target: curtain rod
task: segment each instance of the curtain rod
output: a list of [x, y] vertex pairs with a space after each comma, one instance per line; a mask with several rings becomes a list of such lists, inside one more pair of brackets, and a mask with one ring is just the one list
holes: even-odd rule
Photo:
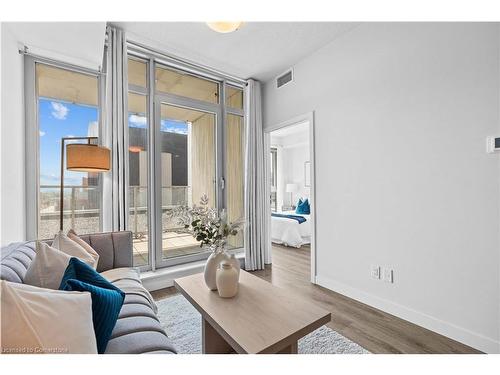
[[37, 54], [30, 52], [28, 46], [25, 45], [18, 49], [19, 54], [24, 55], [30, 56], [48, 65], [65, 68], [69, 70], [75, 71], [81, 73], [92, 75], [106, 75], [101, 71], [101, 67], [97, 70], [86, 67], [84, 67], [71, 63], [47, 57]]
[[231, 75], [225, 73], [215, 69], [202, 65], [196, 63], [191, 61], [172, 56], [158, 50], [142, 44], [131, 40], [127, 40], [127, 44], [138, 50], [142, 50], [143, 52], [155, 55], [160, 58], [172, 63], [181, 65], [181, 66], [187, 66], [193, 69], [194, 71], [199, 70], [239, 84], [247, 85], [247, 81], [241, 78]]

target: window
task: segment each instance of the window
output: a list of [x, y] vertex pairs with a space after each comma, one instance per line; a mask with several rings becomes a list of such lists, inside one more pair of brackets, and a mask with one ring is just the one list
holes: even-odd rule
[[225, 103], [227, 107], [239, 109], [243, 110], [243, 91], [242, 89], [227, 85], [226, 88], [227, 93], [226, 94], [226, 103]]
[[[234, 84], [228, 86], [224, 81], [184, 71], [156, 61], [156, 55], [149, 56], [143, 51], [134, 51], [132, 47], [129, 53], [129, 163], [130, 189], [135, 191], [130, 193], [130, 213], [129, 228], [134, 234], [134, 265], [147, 269], [163, 267], [203, 259], [209, 256], [209, 251], [182, 229], [176, 220], [171, 217], [172, 210], [181, 205], [191, 206], [199, 203], [201, 196], [206, 194], [209, 199], [209, 205], [220, 210], [226, 208], [229, 220], [234, 221], [241, 219], [244, 213], [244, 145], [243, 89]], [[244, 237], [242, 233], [230, 239], [228, 249], [242, 249]], [[153, 113], [148, 117], [149, 98], [151, 98]], [[148, 230], [148, 219], [153, 225], [154, 230]], [[148, 72], [153, 72], [153, 77], [148, 77]], [[148, 180], [148, 170], [152, 174]]]
[[38, 188], [34, 195], [35, 199], [36, 221], [35, 228], [30, 229], [28, 235], [32, 238], [46, 239], [52, 238], [59, 229], [60, 213], [60, 190], [61, 176], [64, 180], [63, 205], [63, 227], [65, 231], [72, 228], [78, 233], [98, 232], [100, 228], [100, 211], [101, 191], [99, 174], [67, 171], [64, 162], [61, 175], [61, 138], [66, 137], [97, 137], [99, 133], [99, 88], [97, 75], [84, 73], [48, 64], [28, 58], [26, 64], [34, 69], [34, 100], [27, 103], [34, 114], [30, 119], [35, 119], [30, 127], [37, 134], [34, 142], [37, 164], [35, 175], [37, 180], [35, 184]]
[[148, 135], [147, 96], [133, 93], [129, 93], [128, 98], [129, 115], [128, 119], [129, 133], [129, 200], [130, 204], [129, 213], [129, 228], [132, 232], [134, 241], [133, 262], [134, 266], [143, 266], [149, 264], [149, 244], [148, 221], [148, 148]]
[[150, 118], [148, 108], [148, 78], [149, 60], [132, 57], [128, 57], [128, 78], [129, 84], [128, 105], [129, 173], [129, 229], [133, 234], [133, 266], [145, 268], [150, 264], [151, 241], [149, 227], [150, 219], [149, 200], [150, 140]]
[[270, 175], [271, 185], [271, 194], [270, 198], [271, 204], [271, 210], [274, 212], [278, 211], [277, 210], [277, 148], [272, 147], [274, 148], [271, 148], [270, 159], [271, 164], [270, 165], [270, 171], [271, 177]]
[[216, 82], [198, 77], [176, 70], [170, 69], [163, 67], [159, 67], [155, 69], [156, 75], [156, 87], [157, 91], [176, 95], [211, 103], [219, 103], [219, 84]]
[[148, 66], [147, 62], [136, 59], [128, 58], [128, 81], [129, 85], [134, 85], [143, 88], [147, 88], [147, 70]]

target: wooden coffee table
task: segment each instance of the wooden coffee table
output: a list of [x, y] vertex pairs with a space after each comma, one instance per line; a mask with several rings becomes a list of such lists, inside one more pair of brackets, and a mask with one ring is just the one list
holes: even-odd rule
[[220, 353], [284, 353], [288, 354], [297, 353], [297, 340], [325, 324], [331, 320], [331, 313], [316, 306], [310, 301], [306, 301], [289, 291], [276, 287], [265, 281], [242, 270], [240, 274], [240, 281], [238, 294], [230, 299], [221, 298], [216, 291], [211, 291], [206, 287], [202, 273], [180, 278], [174, 281], [175, 286], [184, 296], [202, 314], [202, 341], [203, 353], [211, 354]]

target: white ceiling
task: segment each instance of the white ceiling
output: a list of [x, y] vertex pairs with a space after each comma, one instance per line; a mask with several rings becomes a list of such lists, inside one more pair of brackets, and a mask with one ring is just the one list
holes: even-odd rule
[[271, 136], [274, 137], [280, 137], [280, 138], [288, 136], [297, 134], [308, 135], [309, 131], [309, 124], [308, 122], [304, 122], [295, 125], [287, 126], [283, 128], [278, 129], [271, 132]]
[[104, 49], [106, 22], [13, 22], [11, 23], [3, 23], [11, 32], [15, 36], [19, 43], [28, 46], [31, 52], [55, 59], [94, 69], [97, 69], [102, 63], [102, 58]]
[[280, 145], [284, 147], [293, 147], [299, 144], [307, 144], [309, 141], [309, 131], [310, 131], [308, 122], [304, 122], [282, 128], [271, 132], [270, 135], [271, 145]]
[[[112, 24], [123, 29], [129, 33], [129, 38], [178, 57], [190, 60], [195, 62], [241, 78], [253, 78], [265, 81], [273, 78], [310, 54], [356, 26], [356, 23], [327, 22], [248, 22], [235, 32], [227, 34], [216, 33], [203, 22], [116, 22]], [[33, 52], [56, 59], [96, 69], [102, 64], [106, 22], [13, 22], [5, 24], [21, 44], [27, 45]]]
[[355, 27], [356, 23], [322, 22], [248, 22], [235, 32], [227, 34], [216, 33], [210, 29], [202, 22], [112, 22], [129, 33], [129, 37], [179, 57], [199, 63], [242, 78], [253, 78], [266, 81], [283, 72], [303, 58]]

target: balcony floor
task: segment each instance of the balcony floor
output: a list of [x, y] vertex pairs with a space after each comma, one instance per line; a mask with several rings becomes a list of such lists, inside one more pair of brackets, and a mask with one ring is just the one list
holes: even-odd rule
[[[167, 232], [162, 234], [162, 240], [163, 258], [169, 258], [198, 253], [205, 250], [200, 249], [199, 244], [190, 234], [173, 232]], [[133, 249], [134, 265], [141, 265], [148, 264], [148, 236], [146, 235], [142, 238], [133, 240], [134, 251]]]

